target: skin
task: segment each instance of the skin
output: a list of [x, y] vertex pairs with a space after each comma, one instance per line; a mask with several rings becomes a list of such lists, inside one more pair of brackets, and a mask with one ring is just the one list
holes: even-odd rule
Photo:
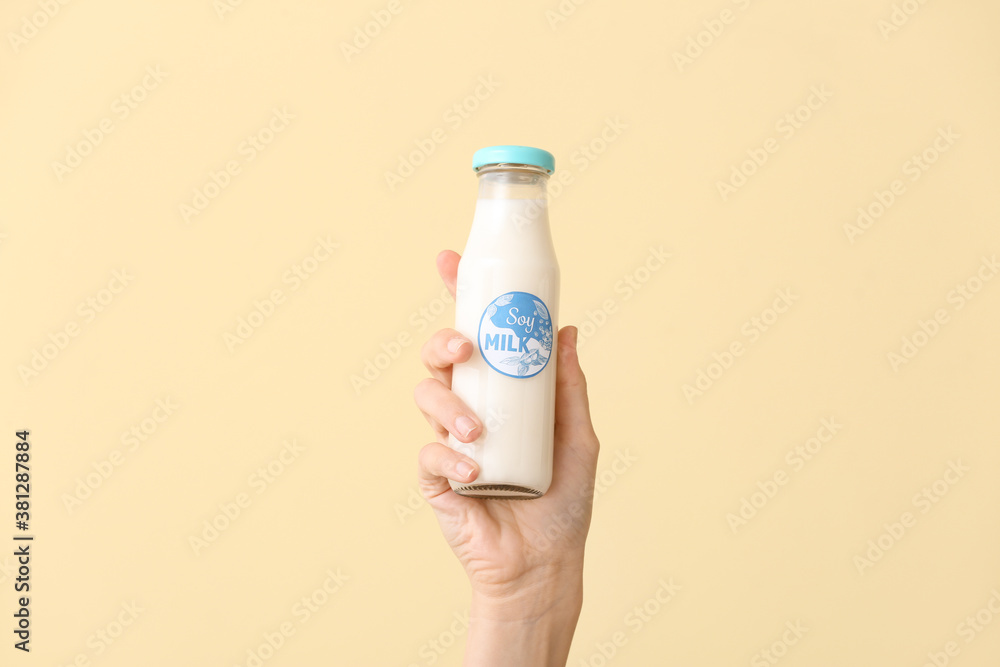
[[[545, 496], [532, 500], [487, 500], [461, 496], [453, 492], [447, 480], [465, 483], [475, 480], [479, 472], [475, 462], [446, 446], [449, 432], [463, 442], [472, 442], [482, 434], [483, 422], [451, 390], [452, 365], [470, 360], [475, 344], [453, 329], [438, 330], [422, 347], [421, 358], [432, 376], [417, 384], [414, 399], [438, 438], [420, 449], [418, 471], [420, 491], [435, 512], [444, 537], [467, 573], [473, 591], [465, 665], [478, 667], [508, 665], [565, 665], [582, 602], [582, 579], [585, 542], [590, 523], [599, 443], [591, 422], [586, 382], [576, 352], [577, 329], [570, 326], [558, 331], [553, 483]], [[446, 250], [437, 257], [438, 272], [454, 296], [459, 254]]]

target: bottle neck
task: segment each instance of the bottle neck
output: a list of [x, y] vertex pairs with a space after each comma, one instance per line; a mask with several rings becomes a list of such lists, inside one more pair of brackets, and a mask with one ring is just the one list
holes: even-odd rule
[[478, 170], [479, 186], [478, 199], [516, 199], [547, 200], [546, 188], [549, 174], [542, 169], [528, 165], [488, 165]]
[[466, 253], [481, 256], [527, 257], [531, 255], [554, 257], [548, 218], [548, 205], [546, 189], [549, 174], [537, 167], [516, 165], [489, 165], [478, 170], [479, 192], [475, 215]]

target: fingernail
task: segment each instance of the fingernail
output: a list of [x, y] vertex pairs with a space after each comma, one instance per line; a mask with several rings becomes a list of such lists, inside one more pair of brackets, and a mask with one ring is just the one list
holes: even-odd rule
[[462, 345], [470, 343], [469, 341], [462, 337], [453, 337], [448, 343], [448, 350], [452, 353], [458, 353]]
[[456, 429], [463, 437], [467, 437], [477, 428], [477, 424], [473, 420], [464, 415], [457, 418], [455, 424]]
[[578, 329], [573, 326], [571, 338], [573, 345], [574, 351], [577, 347], [578, 339]]
[[462, 479], [470, 479], [475, 469], [472, 465], [465, 461], [460, 461], [456, 466], [456, 472], [458, 476]]

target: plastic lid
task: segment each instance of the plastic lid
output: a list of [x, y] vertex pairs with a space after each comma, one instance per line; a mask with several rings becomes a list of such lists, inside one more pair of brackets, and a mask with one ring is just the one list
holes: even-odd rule
[[473, 169], [477, 170], [484, 166], [492, 164], [524, 164], [536, 166], [545, 170], [550, 174], [554, 172], [555, 157], [547, 151], [537, 148], [514, 145], [500, 145], [482, 148], [476, 151], [473, 157]]

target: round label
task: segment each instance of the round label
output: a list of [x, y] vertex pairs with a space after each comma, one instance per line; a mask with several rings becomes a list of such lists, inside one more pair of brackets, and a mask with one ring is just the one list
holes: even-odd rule
[[547, 307], [538, 297], [528, 293], [515, 291], [506, 293], [494, 299], [484, 311], [479, 327], [478, 342], [481, 354], [491, 368], [504, 375], [520, 378], [527, 378], [536, 375], [545, 368], [551, 355], [553, 339], [552, 322]]

